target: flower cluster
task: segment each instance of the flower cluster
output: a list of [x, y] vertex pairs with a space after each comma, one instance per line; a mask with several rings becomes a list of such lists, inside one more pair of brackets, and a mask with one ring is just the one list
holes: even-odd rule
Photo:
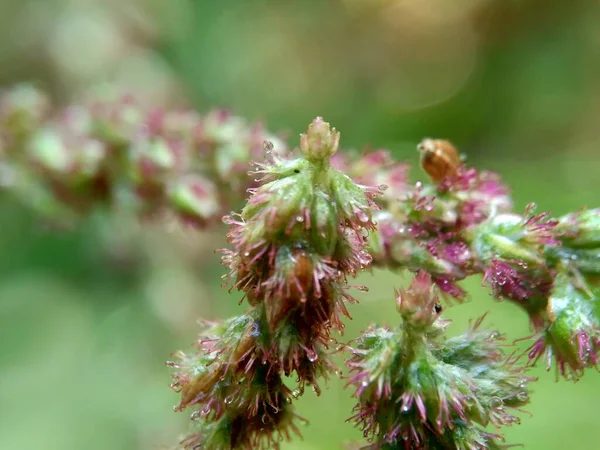
[[[586, 367], [596, 367], [600, 349], [597, 319], [593, 305], [597, 297], [597, 276], [600, 272], [600, 211], [587, 209], [553, 220], [548, 213], [536, 213], [534, 204], [529, 204], [523, 214], [514, 213], [508, 191], [496, 174], [469, 167], [461, 160], [453, 146], [446, 141], [426, 139], [419, 146], [422, 166], [433, 182], [410, 184], [406, 165], [395, 162], [384, 150], [368, 153], [352, 160], [342, 159], [337, 163], [357, 180], [376, 180], [392, 187], [377, 201], [381, 207], [374, 216], [379, 228], [369, 236], [369, 247], [374, 265], [417, 272], [426, 271], [444, 295], [460, 300], [467, 293], [456, 283], [469, 276], [480, 275], [495, 297], [515, 302], [527, 313], [535, 333], [529, 355], [532, 364], [545, 354], [548, 368], [554, 359], [559, 373], [568, 378], [577, 379]], [[563, 339], [555, 338], [559, 329]]]
[[8, 189], [28, 204], [53, 220], [66, 221], [87, 213], [99, 205], [109, 205], [147, 216], [168, 213], [200, 226], [216, 222], [233, 206], [238, 205], [251, 181], [246, 175], [251, 161], [261, 157], [264, 139], [273, 142], [277, 152], [287, 152], [284, 142], [267, 133], [260, 125], [251, 125], [225, 111], [214, 111], [202, 116], [190, 109], [168, 110], [147, 107], [130, 96], [103, 92], [79, 104], [61, 108], [52, 108], [49, 99], [40, 91], [29, 85], [22, 85], [7, 92], [0, 101], [0, 188]]
[[252, 308], [249, 313], [213, 328], [214, 338], [202, 338], [197, 353], [190, 356], [181, 354], [180, 372], [175, 375], [175, 387], [181, 390], [182, 398], [179, 409], [194, 405], [198, 408], [193, 414], [198, 420], [200, 429], [185, 442], [186, 448], [218, 449], [259, 448], [289, 437], [289, 429], [296, 431], [290, 404], [292, 395], [282, 382], [282, 376], [297, 376], [298, 388], [294, 394], [299, 396], [307, 385], [319, 392], [318, 381], [336, 368], [327, 355], [332, 329], [343, 330], [342, 315], [349, 316], [344, 302], [354, 301], [347, 291], [347, 278], [370, 264], [371, 259], [366, 250], [366, 233], [374, 228], [371, 215], [378, 189], [359, 185], [330, 166], [329, 159], [338, 149], [339, 133], [318, 117], [312, 122], [300, 141], [301, 157], [282, 159], [267, 145], [268, 161], [257, 165], [256, 174], [261, 176], [261, 186], [249, 189], [250, 196], [242, 213], [224, 218], [230, 226], [228, 238], [232, 248], [223, 250], [223, 263], [231, 269], [228, 278], [231, 289], [240, 290]]
[[419, 272], [408, 289], [397, 293], [397, 305], [402, 321], [400, 326], [393, 328], [371, 328], [362, 335], [351, 350], [352, 356], [347, 362], [352, 374], [349, 383], [356, 387], [355, 395], [358, 400], [352, 420], [363, 430], [364, 435], [372, 441], [372, 448], [399, 449], [489, 449], [500, 448], [501, 437], [484, 430], [490, 424], [497, 428], [519, 422], [514, 412], [529, 402], [528, 383], [533, 380], [523, 374], [524, 368], [503, 352], [502, 337], [498, 332], [482, 329], [482, 317], [464, 335], [449, 338], [444, 334], [448, 323], [440, 317], [441, 309], [430, 274]]
[[[599, 366], [600, 328], [595, 305], [600, 295], [600, 209], [585, 209], [557, 218], [536, 211], [532, 203], [521, 213], [514, 211], [509, 191], [496, 174], [470, 167], [452, 144], [440, 139], [424, 139], [418, 146], [421, 166], [430, 180], [411, 183], [407, 164], [397, 162], [387, 150], [369, 151], [359, 155], [338, 152], [340, 134], [319, 117], [310, 124], [296, 153], [261, 127], [219, 110], [202, 116], [188, 109], [172, 110], [150, 108], [128, 96], [104, 94], [65, 108], [53, 108], [47, 96], [30, 86], [19, 86], [0, 97], [0, 187], [53, 219], [69, 220], [106, 205], [145, 217], [168, 213], [201, 228], [214, 223], [250, 193], [243, 210], [225, 217], [230, 248], [222, 250], [222, 263], [229, 268], [225, 284], [240, 293], [250, 308], [244, 314], [219, 323], [207, 323], [193, 351], [175, 353], [173, 387], [182, 395], [176, 411], [191, 410], [196, 431], [180, 443], [187, 450], [224, 450], [277, 448], [280, 442], [300, 433], [292, 402], [307, 386], [320, 393], [319, 382], [338, 370], [329, 356], [334, 331], [342, 332], [347, 303], [356, 301], [349, 293], [348, 279], [370, 265], [412, 272], [416, 276], [408, 289], [396, 293], [401, 325], [392, 328], [371, 326], [351, 347], [349, 386], [354, 384], [358, 403], [353, 418], [375, 449], [424, 449], [492, 450], [503, 448], [501, 436], [487, 431], [488, 424], [498, 427], [518, 422], [514, 412], [529, 401], [525, 369], [541, 360], [567, 379], [578, 379], [587, 368]], [[533, 330], [532, 343], [523, 355], [505, 355], [501, 334], [483, 329], [481, 318], [462, 336], [447, 338], [439, 297], [461, 300], [467, 295], [458, 283], [469, 276], [479, 276], [495, 298], [513, 301], [528, 315]], [[298, 387], [292, 391], [283, 381], [294, 375]], [[256, 165], [251, 177], [247, 177], [251, 161]]]
[[465, 293], [456, 282], [479, 271], [477, 259], [470, 246], [470, 233], [473, 228], [487, 219], [510, 209], [512, 204], [508, 191], [497, 175], [486, 171], [479, 171], [460, 162], [455, 149], [446, 141], [427, 139], [418, 146], [422, 153], [422, 164], [437, 182], [428, 184], [419, 181], [413, 185], [409, 183], [407, 165], [395, 163], [389, 158], [378, 156], [385, 154], [381, 151], [365, 155], [349, 166], [348, 172], [359, 179], [366, 175], [378, 174], [379, 179], [389, 180], [390, 194], [380, 199], [381, 209], [375, 216], [378, 225], [378, 232], [372, 235], [369, 242], [374, 264], [395, 269], [407, 269], [415, 273], [422, 269], [428, 271], [442, 291], [457, 299], [462, 299]]

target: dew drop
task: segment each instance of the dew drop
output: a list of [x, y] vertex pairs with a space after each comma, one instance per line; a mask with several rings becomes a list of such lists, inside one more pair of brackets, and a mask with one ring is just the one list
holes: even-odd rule
[[315, 362], [318, 360], [318, 354], [315, 352], [311, 350], [308, 350], [306, 353], [307, 357], [309, 361], [314, 363]]
[[296, 221], [300, 223], [304, 222], [304, 217], [299, 215], [299, 216], [296, 217]]
[[364, 223], [369, 221], [369, 218], [367, 214], [363, 211], [359, 209], [358, 208], [355, 212], [356, 215], [360, 221]]

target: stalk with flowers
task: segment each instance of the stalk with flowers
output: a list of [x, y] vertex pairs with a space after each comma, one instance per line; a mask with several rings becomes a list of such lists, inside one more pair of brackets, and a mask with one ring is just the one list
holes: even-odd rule
[[[56, 112], [39, 90], [21, 86], [3, 95], [0, 111], [0, 180], [4, 192], [19, 197], [49, 218], [73, 221], [97, 208], [129, 210], [143, 218], [175, 215], [199, 230], [217, 226], [218, 220], [229, 208], [241, 211], [224, 216], [229, 247], [220, 251], [223, 264], [229, 268], [225, 284], [248, 304], [244, 314], [219, 322], [206, 322], [194, 350], [176, 353], [173, 387], [182, 395], [176, 410], [191, 410], [194, 431], [180, 443], [184, 449], [228, 450], [272, 448], [300, 433], [293, 402], [308, 386], [320, 393], [320, 381], [341, 373], [331, 357], [336, 348], [347, 352], [347, 386], [353, 386], [357, 404], [350, 418], [363, 432], [369, 449], [440, 449], [479, 450], [504, 448], [500, 428], [520, 422], [516, 414], [529, 403], [529, 384], [534, 380], [526, 371], [541, 360], [559, 375], [574, 381], [599, 363], [600, 329], [594, 306], [600, 291], [600, 209], [585, 209], [557, 218], [536, 211], [532, 203], [521, 213], [513, 210], [509, 191], [496, 174], [470, 167], [447, 141], [425, 139], [419, 146], [422, 166], [430, 180], [410, 184], [407, 167], [382, 150], [356, 155], [338, 151], [340, 134], [319, 117], [310, 124], [295, 152], [262, 128], [220, 111], [202, 116], [190, 110], [149, 109], [127, 97], [95, 99]], [[514, 302], [528, 315], [533, 331], [529, 349], [522, 355], [510, 350], [501, 333], [487, 328], [488, 319], [477, 318], [463, 335], [448, 338], [442, 311], [451, 299], [462, 301], [467, 294], [458, 283], [469, 276], [480, 276], [495, 298]], [[411, 286], [396, 292], [397, 326], [371, 327], [351, 342], [339, 342], [352, 298], [350, 280], [362, 270], [372, 266], [413, 273]], [[256, 162], [248, 178], [251, 161]]]

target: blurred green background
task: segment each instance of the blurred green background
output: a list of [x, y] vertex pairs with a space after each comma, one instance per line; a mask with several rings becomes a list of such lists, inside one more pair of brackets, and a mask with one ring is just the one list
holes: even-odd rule
[[[598, 206], [600, 159], [600, 5], [597, 1], [503, 0], [61, 0], [0, 0], [0, 87], [29, 79], [38, 82], [65, 103], [103, 81], [119, 84], [159, 105], [186, 102], [202, 111], [224, 106], [252, 119], [262, 119], [272, 131], [286, 131], [293, 141], [315, 115], [321, 115], [341, 131], [345, 148], [387, 147], [402, 159], [416, 162], [415, 144], [424, 136], [449, 138], [466, 153], [473, 164], [500, 172], [513, 189], [518, 209], [533, 200], [557, 214], [584, 206]], [[222, 232], [200, 234], [158, 226], [138, 226], [125, 218], [94, 216], [72, 231], [48, 230], [20, 206], [2, 198], [0, 210], [0, 450], [144, 450], [170, 445], [186, 430], [187, 416], [171, 411], [178, 397], [168, 389], [169, 372], [163, 363], [175, 349], [187, 349], [199, 331], [195, 319], [224, 317], [240, 311], [237, 294], [229, 295], [218, 286], [223, 269], [211, 249], [224, 245]], [[539, 370], [532, 404], [521, 425], [506, 430], [507, 441], [532, 450], [591, 450], [599, 446], [600, 375], [591, 371], [579, 383], [555, 382], [554, 374]], [[312, 423], [303, 430], [305, 439], [282, 446], [289, 450], [335, 449], [361, 435], [344, 422], [354, 402], [340, 380], [331, 380], [320, 399], [310, 392], [297, 403], [299, 412]], [[459, 333], [470, 319], [490, 310], [489, 322], [515, 339], [529, 334], [526, 317], [510, 304], [493, 302], [476, 278], [464, 284], [472, 298], [447, 312]], [[361, 304], [350, 309], [354, 319], [347, 327], [346, 340], [373, 322], [394, 324], [393, 288], [407, 281], [394, 273], [365, 274], [359, 281], [372, 287], [369, 293], [359, 293]]]

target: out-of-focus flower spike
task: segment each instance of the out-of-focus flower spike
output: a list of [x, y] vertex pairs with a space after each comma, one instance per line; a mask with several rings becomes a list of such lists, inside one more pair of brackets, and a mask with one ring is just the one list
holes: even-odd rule
[[229, 113], [217, 111], [202, 116], [189, 109], [150, 108], [131, 95], [106, 87], [78, 104], [51, 112], [43, 94], [35, 88], [22, 86], [6, 92], [0, 100], [0, 154], [2, 171], [0, 185], [22, 198], [26, 195], [18, 178], [25, 179], [31, 174], [39, 178], [39, 184], [48, 188], [58, 203], [83, 215], [100, 204], [108, 204], [148, 217], [172, 216], [173, 212], [201, 227], [217, 222], [222, 215], [239, 205], [248, 188], [252, 188], [257, 184], [247, 174], [251, 159], [264, 159], [263, 142], [272, 137], [277, 148], [273, 153], [281, 162], [287, 154], [287, 147], [284, 142], [265, 130]]

